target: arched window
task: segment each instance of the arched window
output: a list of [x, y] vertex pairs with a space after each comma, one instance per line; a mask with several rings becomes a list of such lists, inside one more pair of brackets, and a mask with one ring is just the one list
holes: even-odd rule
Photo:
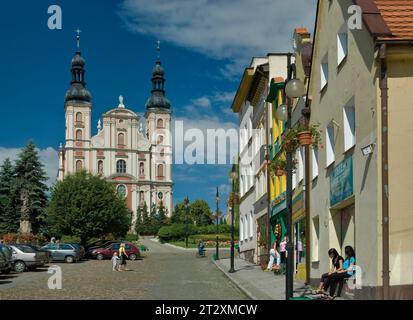
[[157, 128], [163, 128], [164, 127], [163, 123], [163, 119], [158, 119], [157, 122]]
[[144, 176], [145, 172], [144, 171], [144, 163], [142, 162], [140, 162], [139, 167], [139, 174], [140, 176]]
[[76, 115], [76, 119], [75, 121], [79, 123], [82, 123], [83, 121], [82, 113], [81, 112], [77, 112]]
[[123, 133], [119, 133], [118, 136], [118, 144], [120, 145], [124, 145], [125, 143], [125, 137]]
[[157, 173], [158, 177], [164, 177], [164, 166], [161, 164], [160, 163], [157, 167]]
[[140, 191], [139, 194], [139, 204], [142, 205], [143, 205], [144, 201], [144, 191]]
[[124, 160], [118, 160], [116, 166], [117, 173], [126, 173], [126, 161]]
[[77, 172], [82, 170], [82, 162], [81, 160], [77, 160], [76, 163], [76, 170]]
[[76, 132], [76, 140], [82, 140], [82, 130], [78, 129]]
[[99, 160], [98, 163], [98, 174], [103, 174], [103, 160]]
[[158, 135], [157, 144], [161, 144], [162, 143], [164, 139], [163, 135]]

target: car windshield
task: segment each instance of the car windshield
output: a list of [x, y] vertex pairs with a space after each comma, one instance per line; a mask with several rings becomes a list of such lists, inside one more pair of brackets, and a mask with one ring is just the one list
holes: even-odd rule
[[16, 248], [25, 253], [36, 253], [36, 251], [32, 248], [28, 246], [22, 245], [18, 245], [20, 246], [16, 246]]

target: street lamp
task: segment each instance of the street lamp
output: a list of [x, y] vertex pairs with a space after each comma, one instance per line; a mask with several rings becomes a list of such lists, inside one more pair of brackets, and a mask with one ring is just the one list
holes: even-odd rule
[[218, 189], [218, 186], [216, 189], [216, 234], [216, 252], [215, 259], [218, 260], [219, 260], [219, 240], [218, 236], [219, 230], [219, 205], [220, 197]]
[[[286, 290], [286, 300], [293, 298], [293, 281], [294, 259], [294, 245], [292, 239], [292, 192], [293, 158], [293, 151], [288, 147], [286, 151], [287, 169], [286, 197], [287, 217], [287, 224], [286, 222], [288, 242], [286, 246], [287, 252]], [[300, 80], [296, 78], [296, 71], [295, 64], [290, 63], [292, 54], [288, 54], [288, 77], [285, 86], [285, 92], [287, 104], [279, 107], [276, 114], [279, 120], [286, 121], [286, 130], [290, 130], [292, 127], [292, 99], [303, 96], [305, 92], [304, 84]]]
[[188, 196], [184, 199], [185, 213], [185, 245], [187, 249], [188, 247], [188, 225], [189, 207], [189, 200]]
[[233, 273], [235, 272], [234, 265], [234, 234], [235, 204], [237, 200], [237, 196], [235, 192], [235, 184], [237, 177], [237, 173], [235, 164], [233, 164], [230, 176], [230, 180], [232, 185], [232, 191], [230, 196], [231, 214], [231, 242], [230, 263], [230, 268], [229, 273]]

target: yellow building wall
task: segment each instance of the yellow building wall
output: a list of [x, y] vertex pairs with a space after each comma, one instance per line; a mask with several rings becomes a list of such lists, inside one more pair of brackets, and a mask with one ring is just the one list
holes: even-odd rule
[[389, 81], [388, 79], [389, 89], [389, 194], [389, 226], [390, 248], [390, 285], [400, 285], [413, 284], [413, 204], [411, 200], [413, 193], [413, 151], [412, 147], [413, 135], [413, 63], [413, 50], [406, 56], [400, 55], [393, 60], [391, 56], [388, 63]]

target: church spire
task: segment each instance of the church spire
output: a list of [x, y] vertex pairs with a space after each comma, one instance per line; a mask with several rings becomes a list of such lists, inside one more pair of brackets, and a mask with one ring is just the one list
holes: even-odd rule
[[90, 92], [86, 88], [85, 75], [85, 71], [84, 67], [85, 65], [85, 61], [81, 55], [80, 48], [80, 32], [81, 32], [78, 28], [76, 31], [76, 39], [77, 49], [73, 58], [71, 62], [71, 70], [72, 78], [71, 83], [70, 81], [71, 86], [67, 92], [65, 98], [65, 102], [71, 101], [84, 102], [91, 102], [91, 96]]
[[152, 93], [151, 97], [147, 100], [146, 107], [147, 109], [151, 109], [155, 108], [160, 109], [170, 109], [170, 104], [169, 100], [165, 96], [165, 92], [164, 88], [165, 80], [164, 76], [165, 74], [163, 67], [161, 66], [160, 53], [160, 41], [157, 41], [157, 59], [154, 67], [152, 71], [152, 88], [151, 93]]

